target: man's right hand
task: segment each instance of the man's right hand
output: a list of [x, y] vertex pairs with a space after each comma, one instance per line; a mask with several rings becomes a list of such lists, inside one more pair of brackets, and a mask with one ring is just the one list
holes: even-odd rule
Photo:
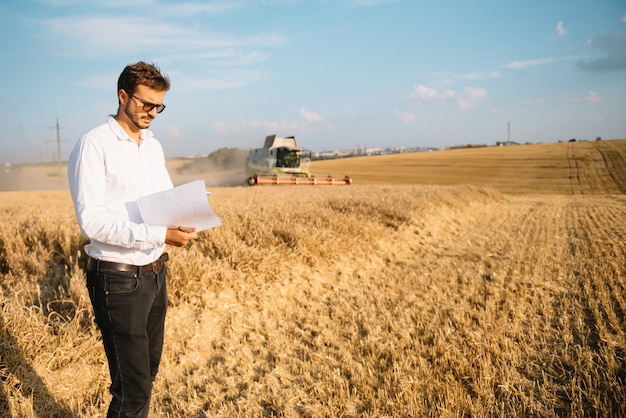
[[167, 228], [166, 235], [165, 243], [169, 245], [180, 247], [185, 246], [189, 241], [194, 240], [198, 238], [198, 234], [195, 232], [196, 228], [195, 227], [177, 226], [171, 226]]

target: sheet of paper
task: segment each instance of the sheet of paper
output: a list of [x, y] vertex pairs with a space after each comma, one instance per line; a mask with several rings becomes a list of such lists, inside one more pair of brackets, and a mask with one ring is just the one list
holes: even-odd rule
[[211, 195], [206, 190], [205, 180], [196, 180], [165, 191], [142, 197], [137, 202], [143, 221], [149, 225], [162, 226], [179, 226], [195, 227], [197, 232], [221, 225], [221, 221], [211, 208], [207, 198]]

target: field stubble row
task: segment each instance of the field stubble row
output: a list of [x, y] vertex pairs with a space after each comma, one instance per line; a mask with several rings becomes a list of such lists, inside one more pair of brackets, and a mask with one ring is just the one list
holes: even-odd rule
[[[469, 186], [371, 186], [308, 188], [286, 186], [273, 188], [215, 188], [211, 203], [225, 225], [202, 233], [200, 241], [185, 249], [170, 249], [170, 307], [163, 364], [156, 382], [152, 410], [155, 416], [184, 417], [284, 417], [530, 416], [626, 415], [625, 259], [626, 203], [624, 196], [504, 195], [492, 189]], [[95, 416], [102, 413], [108, 398], [106, 365], [84, 288], [82, 245], [67, 193], [60, 192], [3, 193], [0, 205], [3, 222], [0, 231], [1, 375], [0, 411], [18, 416]]]

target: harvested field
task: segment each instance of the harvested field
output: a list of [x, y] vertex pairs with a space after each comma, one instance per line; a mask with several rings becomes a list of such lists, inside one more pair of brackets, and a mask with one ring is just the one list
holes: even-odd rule
[[[447, 172], [465, 180], [452, 184], [405, 184], [420, 177], [405, 166], [405, 182], [393, 163], [372, 164], [368, 171], [359, 159], [341, 160], [364, 170], [355, 186], [325, 187], [297, 186], [212, 188], [211, 203], [224, 225], [202, 233], [200, 241], [184, 249], [170, 248], [170, 300], [164, 358], [155, 386], [151, 412], [154, 417], [289, 417], [626, 416], [626, 205], [624, 161], [626, 140], [589, 143], [562, 144], [551, 163], [527, 158], [532, 168], [524, 169], [520, 158], [515, 171], [506, 171], [511, 162], [492, 169], [477, 156], [490, 150], [467, 150], [449, 163]], [[103, 416], [109, 398], [106, 361], [84, 287], [82, 245], [68, 192], [61, 191], [0, 193], [0, 376], [0, 415], [20, 417], [60, 416], [77, 417]], [[365, 184], [368, 174], [387, 166], [396, 184]], [[482, 170], [501, 170], [496, 183], [482, 185], [476, 178], [488, 178]], [[538, 179], [533, 189], [527, 183], [529, 178]]]
[[319, 161], [312, 163], [312, 172], [324, 174], [350, 175], [356, 184], [435, 184], [444, 185], [467, 184], [494, 188], [505, 193], [538, 193], [545, 194], [562, 193], [576, 195], [616, 193], [626, 193], [626, 140], [539, 144], [499, 147], [484, 147], [401, 154]]

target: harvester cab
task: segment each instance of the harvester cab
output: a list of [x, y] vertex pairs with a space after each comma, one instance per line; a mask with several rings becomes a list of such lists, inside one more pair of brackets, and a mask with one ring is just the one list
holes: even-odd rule
[[271, 185], [288, 184], [303, 185], [307, 184], [314, 185], [330, 185], [351, 184], [352, 180], [348, 176], [337, 180], [331, 176], [319, 179], [309, 172], [310, 157], [308, 151], [303, 147], [298, 146], [295, 136], [285, 137], [280, 137], [276, 135], [270, 135], [265, 138], [264, 148], [253, 149], [250, 153], [247, 160], [246, 168], [249, 177], [247, 181], [249, 185]]

